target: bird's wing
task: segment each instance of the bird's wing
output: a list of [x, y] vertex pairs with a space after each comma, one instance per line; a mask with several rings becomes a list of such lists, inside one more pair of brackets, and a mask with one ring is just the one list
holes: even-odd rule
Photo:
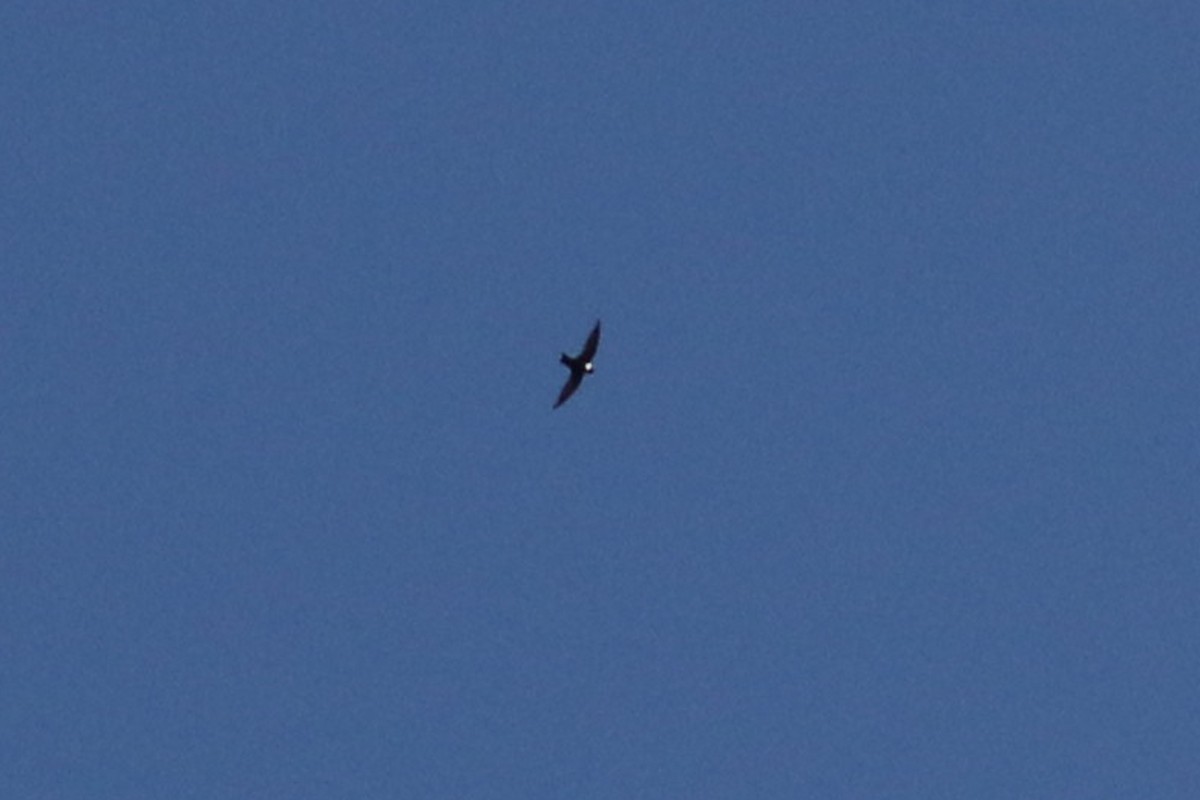
[[557, 408], [567, 401], [578, 388], [581, 383], [583, 375], [581, 371], [572, 370], [571, 373], [563, 387], [553, 408]]
[[601, 325], [599, 319], [588, 337], [580, 357], [585, 362], [591, 362], [597, 352], [601, 331]]

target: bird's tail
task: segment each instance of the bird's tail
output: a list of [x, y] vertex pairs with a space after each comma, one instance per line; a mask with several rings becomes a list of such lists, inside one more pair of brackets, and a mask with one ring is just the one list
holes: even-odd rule
[[561, 353], [559, 362], [571, 368], [573, 361], [569, 355], [565, 353]]

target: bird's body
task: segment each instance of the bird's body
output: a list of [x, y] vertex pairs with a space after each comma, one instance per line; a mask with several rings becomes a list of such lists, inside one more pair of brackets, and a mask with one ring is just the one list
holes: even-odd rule
[[581, 353], [577, 356], [571, 356], [566, 353], [562, 353], [559, 361], [570, 369], [570, 375], [565, 383], [553, 408], [558, 408], [570, 398], [579, 387], [585, 375], [593, 374], [594, 370], [593, 362], [599, 343], [601, 327], [600, 321], [597, 321], [587, 340]]

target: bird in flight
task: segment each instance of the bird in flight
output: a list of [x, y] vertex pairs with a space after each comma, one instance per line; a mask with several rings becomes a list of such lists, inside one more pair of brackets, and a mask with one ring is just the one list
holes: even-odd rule
[[568, 400], [579, 387], [585, 375], [592, 374], [594, 370], [593, 361], [599, 344], [601, 329], [600, 321], [598, 320], [588, 337], [583, 348], [579, 355], [572, 357], [565, 353], [561, 353], [560, 362], [569, 368], [570, 374], [559, 395], [554, 407], [556, 409]]

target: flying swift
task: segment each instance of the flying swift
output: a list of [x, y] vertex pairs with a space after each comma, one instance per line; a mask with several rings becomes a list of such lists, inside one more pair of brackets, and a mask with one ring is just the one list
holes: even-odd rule
[[560, 362], [569, 368], [570, 374], [560, 393], [556, 402], [552, 408], [556, 409], [564, 403], [576, 392], [585, 376], [594, 373], [593, 361], [598, 347], [601, 331], [601, 325], [598, 319], [595, 325], [588, 337], [582, 350], [579, 355], [573, 357], [563, 352], [560, 357]]

